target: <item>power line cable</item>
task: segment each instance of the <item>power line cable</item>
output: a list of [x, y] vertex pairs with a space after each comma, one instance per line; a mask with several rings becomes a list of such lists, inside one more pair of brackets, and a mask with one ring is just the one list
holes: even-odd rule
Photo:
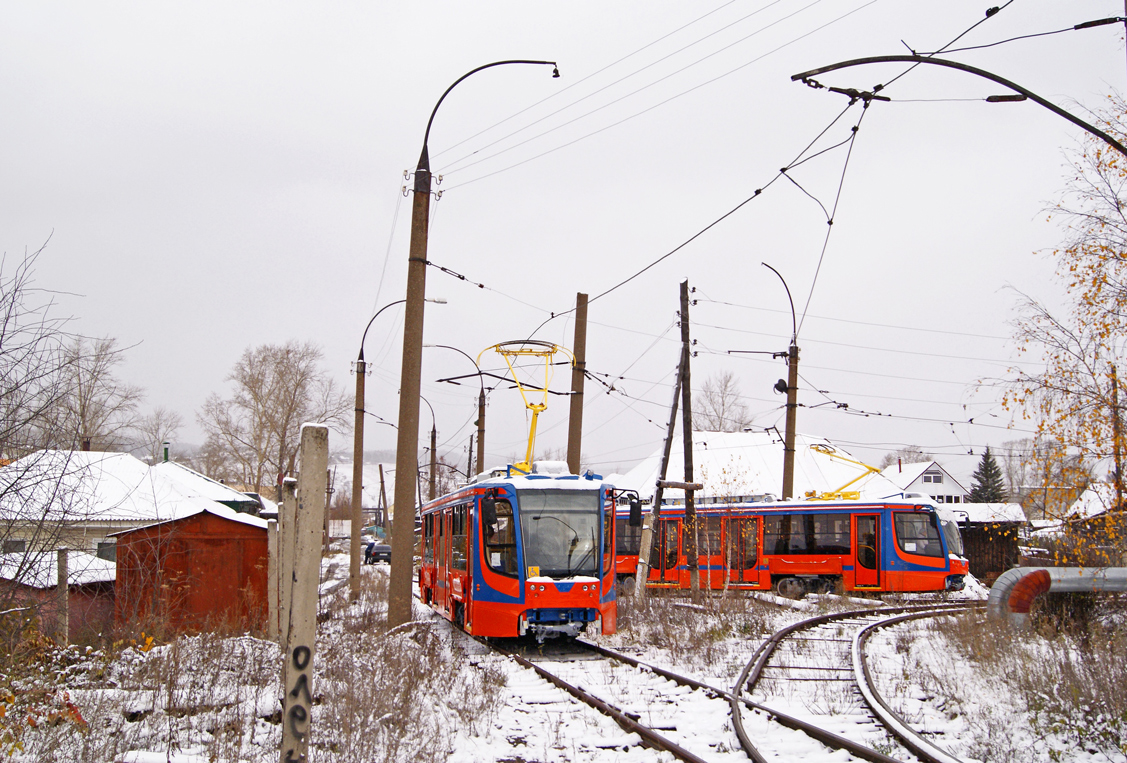
[[713, 78], [700, 83], [631, 115], [562, 144], [502, 168], [452, 186], [447, 191], [462, 187], [513, 169], [573, 145], [646, 114], [677, 99], [725, 78], [836, 23], [879, 1], [869, 0], [869, 2], [834, 19], [759, 56]]

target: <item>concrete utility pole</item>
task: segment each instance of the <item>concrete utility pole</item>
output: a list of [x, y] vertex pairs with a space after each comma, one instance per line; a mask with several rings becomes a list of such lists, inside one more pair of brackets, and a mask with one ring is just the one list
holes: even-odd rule
[[328, 486], [328, 428], [320, 425], [304, 424], [301, 429], [300, 454], [301, 474], [298, 485], [295, 536], [295, 564], [290, 573], [292, 577], [292, 597], [285, 650], [284, 715], [279, 763], [290, 763], [307, 760], [312, 716], [314, 651], [316, 634], [321, 554], [317, 536], [322, 527]]
[[797, 400], [799, 350], [793, 339], [788, 351], [788, 367], [787, 398], [785, 424], [783, 491], [783, 500], [794, 499], [793, 480], [794, 474]]
[[[280, 643], [283, 653], [287, 653], [288, 633], [291, 610], [296, 548], [295, 537], [295, 527], [297, 511], [296, 480], [292, 477], [285, 477], [280, 488], [281, 495], [279, 539], [279, 623]], [[283, 685], [286, 685], [286, 664], [283, 663]]]
[[437, 437], [436, 427], [432, 421], [432, 426], [430, 442], [430, 463], [429, 486], [429, 500], [433, 501], [436, 496], [437, 457], [436, 455]]
[[567, 458], [569, 470], [572, 474], [579, 474], [581, 466], [582, 426], [585, 374], [585, 356], [588, 294], [577, 292], [573, 349], [575, 363], [573, 367], [571, 392]]
[[635, 594], [640, 600], [645, 598], [654, 539], [654, 533], [658, 528], [663, 491], [671, 452], [671, 446], [675, 428], [681, 387], [681, 374], [684, 357], [683, 351], [677, 367], [669, 420], [664, 444], [662, 458], [659, 468], [650, 512], [644, 518], [636, 576]]
[[278, 642], [280, 629], [278, 616], [279, 612], [279, 548], [278, 521], [273, 519], [267, 521], [268, 561], [267, 570], [268, 577], [267, 586], [267, 604], [268, 616], [267, 639]]
[[57, 624], [56, 639], [59, 644], [65, 646], [69, 643], [69, 586], [68, 549], [60, 548], [57, 552], [57, 583], [56, 587], [57, 607]]
[[468, 77], [485, 69], [508, 64], [552, 65], [554, 77], [560, 76], [553, 62], [522, 60], [507, 60], [495, 62], [475, 68], [458, 79], [440, 97], [429, 118], [419, 159], [414, 176], [414, 192], [407, 280], [406, 307], [402, 356], [396, 464], [397, 476], [394, 496], [395, 516], [393, 521], [391, 573], [388, 606], [388, 626], [393, 627], [410, 622], [412, 614], [411, 592], [413, 577], [414, 529], [415, 505], [411, 481], [403, 478], [417, 468], [424, 305], [431, 181], [428, 144], [430, 131], [438, 109], [451, 90]]
[[350, 598], [353, 602], [359, 598], [361, 582], [361, 536], [363, 524], [362, 506], [364, 427], [365, 396], [367, 364], [363, 358], [363, 348], [361, 348], [360, 356], [355, 365], [356, 382], [352, 480], [350, 522]]
[[468, 448], [468, 458], [466, 474], [467, 482], [473, 479], [473, 448], [474, 436], [471, 432]]
[[693, 483], [693, 432], [691, 402], [691, 347], [689, 323], [689, 290], [688, 279], [680, 284], [681, 324], [681, 333], [683, 349], [681, 379], [683, 444], [684, 456], [685, 507], [683, 546], [686, 554], [693, 601], [698, 600], [700, 587], [697, 521], [695, 506]]

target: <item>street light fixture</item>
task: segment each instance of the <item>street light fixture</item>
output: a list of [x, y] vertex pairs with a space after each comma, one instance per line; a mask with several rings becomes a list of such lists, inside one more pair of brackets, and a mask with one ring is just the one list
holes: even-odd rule
[[[355, 363], [356, 382], [352, 494], [350, 552], [350, 599], [357, 600], [360, 592], [361, 546], [360, 537], [363, 525], [362, 504], [363, 460], [365, 397], [366, 378], [368, 365], [364, 356], [364, 346], [367, 334], [377, 317], [387, 309], [395, 305], [402, 304], [407, 300], [396, 300], [379, 309], [369, 321], [364, 330], [357, 359]], [[441, 297], [427, 300], [439, 304], [445, 304], [446, 300]], [[380, 423], [392, 424], [381, 419]]]
[[[477, 472], [482, 472], [485, 468], [484, 464], [485, 452], [485, 391], [483, 375], [477, 362], [472, 356], [460, 349], [452, 346], [437, 344], [428, 344], [423, 347], [442, 348], [452, 350], [461, 354], [473, 363], [479, 380], [480, 389], [478, 403], [477, 436], [478, 440], [477, 449]], [[453, 378], [444, 380], [454, 383]], [[472, 475], [467, 475], [467, 479], [471, 479]]]
[[[414, 192], [409, 253], [400, 394], [400, 405], [396, 459], [397, 469], [402, 473], [409, 473], [416, 453], [419, 430], [419, 398], [421, 383], [421, 371], [425, 285], [431, 180], [428, 143], [430, 131], [439, 106], [454, 87], [475, 73], [498, 66], [513, 64], [553, 65], [553, 77], [560, 76], [555, 62], [531, 60], [504, 60], [477, 67], [458, 78], [440, 97], [429, 118], [414, 179]], [[403, 509], [414, 504], [414, 491], [411, 485], [396, 481], [392, 541], [392, 556], [387, 619], [388, 628], [408, 623], [412, 618], [411, 590], [413, 574], [414, 512]]]

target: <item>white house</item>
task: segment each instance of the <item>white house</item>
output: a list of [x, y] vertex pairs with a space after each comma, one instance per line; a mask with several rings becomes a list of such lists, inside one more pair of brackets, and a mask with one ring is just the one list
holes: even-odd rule
[[900, 491], [921, 493], [929, 496], [938, 504], [964, 503], [968, 501], [969, 492], [940, 465], [935, 460], [908, 464], [896, 463], [882, 470], [881, 475], [897, 486]]

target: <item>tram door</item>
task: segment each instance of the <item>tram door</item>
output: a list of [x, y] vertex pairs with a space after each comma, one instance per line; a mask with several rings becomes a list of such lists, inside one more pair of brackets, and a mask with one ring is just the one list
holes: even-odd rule
[[727, 545], [725, 550], [729, 581], [735, 583], [758, 581], [758, 574], [755, 570], [757, 562], [758, 530], [758, 518], [733, 518], [728, 519]]
[[855, 583], [856, 587], [880, 587], [880, 561], [879, 515], [855, 515], [854, 519]]
[[675, 519], [660, 519], [657, 524], [657, 531], [653, 541], [650, 558], [650, 566], [651, 572], [658, 571], [657, 580], [674, 582], [679, 580], [677, 568], [678, 556], [678, 530], [679, 522]]
[[449, 590], [448, 586], [449, 572], [449, 530], [447, 513], [439, 513], [435, 514], [436, 536], [436, 564], [435, 603], [441, 609], [445, 610], [449, 608]]

